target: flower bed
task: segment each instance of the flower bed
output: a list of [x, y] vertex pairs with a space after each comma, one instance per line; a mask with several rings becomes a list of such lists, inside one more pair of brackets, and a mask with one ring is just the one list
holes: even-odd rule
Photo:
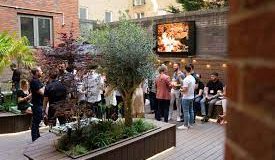
[[94, 123], [84, 127], [80, 128], [62, 136], [58, 141], [57, 148], [61, 151], [73, 158], [77, 158], [87, 154], [91, 154], [92, 153], [113, 145], [120, 143], [148, 132], [158, 128], [151, 123], [145, 121], [141, 119], [138, 119], [134, 121], [132, 126], [130, 127], [125, 126], [124, 122], [122, 121], [115, 122], [110, 120], [102, 121], [97, 122], [99, 123]]

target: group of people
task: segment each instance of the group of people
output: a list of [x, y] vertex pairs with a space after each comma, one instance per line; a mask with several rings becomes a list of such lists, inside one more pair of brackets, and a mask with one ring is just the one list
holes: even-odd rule
[[[69, 99], [77, 99], [77, 104], [84, 104], [89, 107], [92, 111], [93, 116], [100, 117], [98, 109], [100, 103], [107, 105], [109, 110], [109, 118], [118, 119], [118, 105], [122, 103], [122, 96], [116, 89], [106, 85], [105, 81], [106, 77], [96, 72], [98, 66], [95, 65], [89, 66], [89, 69], [85, 70], [80, 69], [76, 70], [64, 63], [60, 63], [57, 68], [50, 69], [50, 73], [42, 77], [43, 73], [41, 67], [36, 67], [31, 70], [32, 78], [28, 80], [20, 78], [21, 74], [14, 64], [11, 67], [13, 74], [12, 81], [13, 79], [14, 92], [17, 102], [18, 109], [24, 114], [31, 114], [32, 116], [31, 130], [32, 140], [34, 141], [40, 136], [39, 131], [39, 127], [43, 119], [44, 123], [49, 122], [54, 126], [57, 118], [61, 126], [67, 122], [65, 115], [60, 114], [56, 114], [58, 110], [57, 105], [64, 102]], [[136, 92], [136, 96], [138, 99], [138, 92]]]
[[[89, 70], [75, 70], [71, 67], [67, 67], [65, 63], [60, 63], [57, 69], [52, 69], [46, 77], [46, 81], [42, 82], [41, 78], [43, 74], [41, 67], [36, 67], [31, 70], [32, 78], [30, 81], [24, 79], [20, 80], [20, 73], [14, 64], [10, 66], [13, 71], [13, 75], [12, 79], [17, 97], [18, 108], [23, 113], [28, 114], [32, 114], [32, 121], [31, 132], [33, 141], [40, 137], [39, 130], [39, 126], [42, 120], [51, 122], [54, 126], [57, 118], [61, 125], [66, 123], [65, 117], [61, 115], [56, 115], [57, 110], [54, 106], [60, 102], [64, 102], [66, 99], [73, 98], [77, 99], [79, 104], [85, 104], [91, 108], [95, 116], [99, 117], [98, 110], [99, 102], [111, 107], [109, 118], [118, 119], [119, 105], [123, 105], [123, 101], [122, 96], [119, 91], [105, 83], [106, 79], [104, 75], [97, 73], [97, 66], [90, 66]], [[223, 107], [224, 114], [219, 117], [222, 124], [226, 109], [225, 88], [223, 84], [219, 81], [217, 73], [211, 73], [211, 80], [204, 86], [203, 82], [200, 80], [201, 76], [195, 73], [193, 64], [189, 64], [185, 66], [185, 71], [180, 71], [180, 64], [176, 63], [173, 66], [174, 72], [171, 80], [167, 73], [168, 69], [166, 65], [161, 65], [158, 69], [153, 78], [141, 83], [134, 93], [132, 104], [132, 117], [144, 117], [144, 110], [146, 94], [149, 97], [151, 109], [155, 114], [155, 118], [160, 121], [163, 116], [165, 123], [172, 119], [175, 112], [178, 121], [184, 121], [184, 125], [180, 126], [179, 129], [189, 129], [195, 122], [195, 116], [198, 109], [201, 108], [202, 121], [207, 122], [212, 113], [215, 104], [220, 103]], [[208, 112], [206, 115], [206, 103], [209, 103]], [[176, 103], [177, 110], [174, 111], [174, 103]], [[123, 106], [120, 111], [123, 117]]]
[[[207, 123], [211, 116], [214, 108], [216, 104], [221, 104], [223, 108], [223, 114], [219, 116], [218, 122], [222, 124], [226, 123], [224, 116], [225, 116], [226, 108], [225, 87], [222, 82], [218, 78], [218, 73], [215, 72], [211, 74], [211, 79], [205, 86], [201, 79], [201, 75], [195, 73], [193, 64], [188, 64], [184, 67], [185, 71], [180, 71], [180, 63], [174, 63], [173, 65], [174, 73], [171, 79], [168, 75], [168, 69], [166, 65], [161, 65], [158, 70], [154, 77], [151, 81], [149, 89], [149, 96], [151, 107], [151, 109], [155, 111], [155, 118], [160, 121], [163, 116], [165, 123], [172, 119], [174, 112], [175, 112], [178, 121], [184, 121], [184, 125], [177, 128], [182, 129], [187, 129], [193, 126], [195, 122], [195, 117], [199, 108], [201, 111], [201, 115], [203, 116], [202, 121]], [[178, 110], [174, 111], [174, 102]], [[208, 104], [208, 111], [206, 115], [206, 104]]]

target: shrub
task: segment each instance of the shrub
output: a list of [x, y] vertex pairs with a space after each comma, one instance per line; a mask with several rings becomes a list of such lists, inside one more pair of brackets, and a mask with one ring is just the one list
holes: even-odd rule
[[69, 155], [74, 156], [84, 154], [91, 150], [99, 148], [105, 147], [113, 143], [126, 138], [135, 136], [154, 128], [154, 125], [145, 121], [140, 119], [134, 121], [132, 126], [129, 127], [125, 125], [124, 121], [120, 121], [116, 122], [110, 120], [102, 121], [95, 123], [86, 126], [73, 131], [70, 135], [68, 134], [62, 136], [58, 141], [57, 148], [64, 151]]

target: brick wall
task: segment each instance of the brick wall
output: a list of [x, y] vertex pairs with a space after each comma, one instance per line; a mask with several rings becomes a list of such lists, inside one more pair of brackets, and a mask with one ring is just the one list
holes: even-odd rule
[[194, 56], [198, 58], [211, 59], [225, 59], [227, 56], [227, 31], [228, 11], [227, 7], [222, 9], [211, 10], [203, 11], [199, 11], [187, 12], [179, 14], [173, 14], [161, 16], [151, 17], [145, 18], [138, 20], [133, 20], [136, 22], [141, 24], [146, 27], [148, 27], [151, 31], [155, 32], [155, 24], [162, 23], [180, 22], [189, 21], [195, 21], [196, 27], [196, 56]]
[[[17, 14], [28, 14], [33, 15], [48, 16], [53, 18], [53, 31], [54, 45], [57, 45], [59, 42], [58, 37], [59, 39], [58, 32], [66, 32], [70, 30], [73, 22], [73, 27], [76, 37], [79, 33], [78, 7], [78, 0], [57, 0], [59, 1], [53, 0], [0, 0], [0, 32], [6, 31], [13, 32], [19, 32], [19, 25], [17, 21]], [[63, 17], [62, 12], [64, 15], [64, 21], [65, 25], [63, 25]]]
[[173, 73], [173, 65], [172, 65], [174, 62], [182, 64], [181, 65], [181, 70], [184, 71], [184, 66], [187, 64], [192, 62], [194, 64], [196, 73], [201, 74], [202, 78], [201, 78], [204, 83], [207, 83], [210, 79], [210, 74], [214, 72], [220, 73], [219, 74], [219, 78], [223, 83], [227, 85], [226, 83], [227, 73], [228, 64], [226, 63], [229, 62], [225, 59], [218, 59], [212, 58], [214, 59], [208, 58], [210, 59], [204, 58], [193, 58], [192, 60], [189, 58], [161, 58], [161, 62], [160, 63], [166, 62], [168, 66], [169, 74], [170, 75], [174, 74]]
[[275, 158], [275, 144], [274, 146], [275, 130], [274, 116], [275, 110], [275, 62], [274, 64], [275, 56], [274, 52], [275, 42], [275, 30], [274, 26], [275, 8], [275, 2], [270, 0], [254, 1], [256, 0], [230, 0], [229, 43], [229, 53], [231, 64], [228, 70], [228, 94], [230, 98], [230, 105], [228, 109], [228, 125], [226, 131], [226, 160], [237, 159], [249, 160], [253, 159], [270, 160]]
[[[210, 74], [215, 71], [219, 73], [221, 79], [225, 84], [226, 74], [226, 67], [228, 62], [227, 57], [227, 33], [228, 9], [224, 7], [224, 9], [201, 11], [187, 12], [179, 14], [173, 14], [148, 18], [146, 18], [139, 20], [134, 20], [139, 23], [147, 27], [153, 32], [155, 32], [154, 25], [158, 23], [183, 22], [181, 21], [195, 21], [196, 27], [196, 55], [192, 59], [185, 57], [186, 58], [164, 57], [166, 58], [160, 57], [161, 63], [167, 61], [172, 62], [180, 62], [183, 66], [187, 63], [194, 62], [196, 72], [202, 75], [202, 80], [206, 83], [210, 78]], [[168, 70], [172, 71], [172, 66], [170, 66]]]
[[[156, 31], [154, 26], [158, 23], [167, 23], [174, 22], [191, 21], [195, 21], [196, 27], [196, 55], [191, 59], [198, 61], [194, 63], [196, 70], [196, 72], [202, 74], [202, 79], [205, 83], [210, 79], [210, 75], [213, 71], [220, 73], [220, 79], [226, 84], [226, 69], [229, 62], [227, 58], [228, 54], [227, 43], [228, 8], [224, 8], [222, 9], [211, 10], [203, 11], [199, 11], [187, 12], [179, 14], [173, 14], [161, 16], [142, 18], [143, 19], [133, 20], [133, 21], [142, 25], [143, 26], [148, 28], [148, 31], [153, 33]], [[192, 62], [189, 57], [177, 58], [170, 56], [172, 57], [160, 57], [160, 63], [167, 61], [172, 62], [181, 62], [183, 67], [188, 61], [188, 63]], [[172, 72], [172, 66], [169, 67], [170, 72]], [[210, 64], [209, 68], [205, 67]], [[113, 25], [117, 24], [114, 21]], [[224, 63], [227, 66], [223, 66]], [[181, 61], [184, 59], [184, 62]]]

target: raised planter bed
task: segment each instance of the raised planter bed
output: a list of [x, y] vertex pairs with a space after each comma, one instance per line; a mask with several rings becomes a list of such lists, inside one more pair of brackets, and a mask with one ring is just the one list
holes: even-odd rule
[[[144, 134], [126, 141], [122, 141], [121, 143], [118, 143], [107, 148], [102, 149], [87, 155], [75, 159], [90, 160], [135, 160], [146, 159], [154, 155], [172, 147], [176, 145], [176, 127], [174, 124], [170, 124], [151, 120], [150, 121], [160, 128]], [[36, 160], [45, 159], [52, 159], [50, 160], [59, 159], [70, 160], [74, 158], [69, 157], [63, 153], [56, 150], [55, 145], [58, 138], [55, 134], [51, 133], [47, 133], [34, 142], [29, 145], [24, 152], [24, 155], [30, 159]]]
[[29, 115], [18, 114], [14, 114], [9, 112], [0, 112], [0, 134], [7, 133], [14, 133], [27, 130], [29, 129], [31, 122], [31, 116]]

